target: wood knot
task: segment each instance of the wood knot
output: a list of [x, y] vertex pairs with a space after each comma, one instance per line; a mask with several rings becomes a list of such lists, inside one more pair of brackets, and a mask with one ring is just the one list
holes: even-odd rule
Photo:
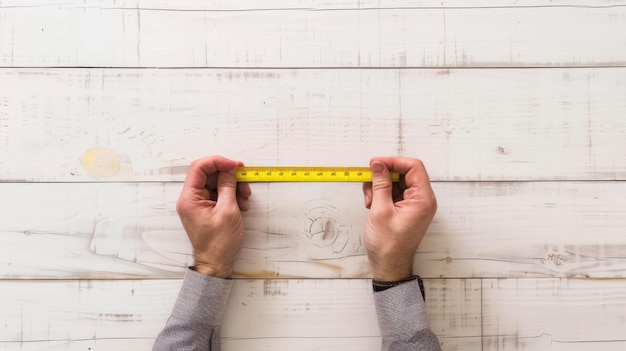
[[548, 261], [552, 262], [554, 265], [558, 266], [562, 266], [564, 263], [564, 257], [560, 254], [556, 253], [552, 253], [547, 256]]

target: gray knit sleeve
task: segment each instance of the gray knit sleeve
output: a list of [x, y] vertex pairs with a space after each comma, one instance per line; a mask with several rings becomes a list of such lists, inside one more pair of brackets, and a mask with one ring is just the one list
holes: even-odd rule
[[437, 338], [430, 329], [429, 319], [425, 309], [424, 301], [420, 291], [418, 280], [412, 280], [382, 291], [374, 293], [374, 298], [378, 321], [382, 337], [382, 351], [441, 351], [440, 345]]
[[155, 340], [153, 351], [167, 351], [171, 350], [184, 351], [220, 351], [220, 345], [219, 329], [222, 320], [233, 281], [206, 276], [189, 269], [186, 274], [180, 291], [172, 312], [164, 328]]

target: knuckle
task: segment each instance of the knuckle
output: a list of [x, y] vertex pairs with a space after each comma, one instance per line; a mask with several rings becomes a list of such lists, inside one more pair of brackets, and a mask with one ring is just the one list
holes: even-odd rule
[[416, 166], [421, 168], [425, 168], [425, 166], [422, 160], [420, 159], [415, 159], [414, 163], [415, 163]]
[[187, 204], [187, 202], [182, 199], [179, 199], [176, 204], [176, 210], [179, 215], [182, 215], [186, 213], [189, 207]]
[[436, 198], [433, 193], [432, 195], [428, 196], [424, 202], [424, 207], [423, 209], [424, 213], [430, 216], [434, 215], [436, 213], [438, 206]]
[[431, 197], [431, 208], [435, 213], [438, 208], [438, 203], [436, 198], [434, 194]]
[[383, 179], [374, 179], [372, 182], [372, 191], [377, 192], [389, 189], [392, 185], [392, 183], [386, 179], [382, 178]]
[[421, 171], [425, 170], [425, 166], [422, 160], [416, 158], [411, 160], [412, 165], [411, 168], [418, 171], [419, 172], [423, 172]]
[[192, 171], [190, 170], [195, 170], [199, 168], [199, 160], [195, 160], [191, 162], [189, 166], [189, 170]]

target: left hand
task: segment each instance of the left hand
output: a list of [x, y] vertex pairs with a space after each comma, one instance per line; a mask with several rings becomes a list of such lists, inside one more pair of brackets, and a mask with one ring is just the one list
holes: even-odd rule
[[228, 278], [232, 276], [233, 269], [240, 252], [243, 240], [244, 227], [240, 211], [247, 211], [249, 207], [248, 199], [251, 194], [250, 186], [246, 183], [237, 184], [235, 176], [236, 168], [244, 164], [219, 156], [209, 156], [195, 161], [191, 164], [181, 193], [176, 206], [177, 211], [194, 250], [195, 264], [196, 271], [204, 274], [221, 278]]

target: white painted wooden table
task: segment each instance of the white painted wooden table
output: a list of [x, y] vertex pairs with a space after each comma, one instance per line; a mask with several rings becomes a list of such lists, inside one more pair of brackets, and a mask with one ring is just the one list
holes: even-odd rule
[[[438, 213], [416, 256], [415, 271], [426, 278], [427, 308], [444, 350], [623, 350], [626, 346], [626, 13], [626, 0], [564, 0], [498, 1], [494, 0], [336, 1], [184, 1], [0, 1], [0, 350], [149, 350], [172, 308], [185, 267], [190, 263], [190, 247], [173, 208], [189, 161], [210, 154], [221, 154], [254, 165], [364, 165], [374, 155], [402, 155], [420, 158], [427, 164], [439, 202]], [[246, 241], [222, 330], [224, 350], [379, 350], [380, 339], [372, 302], [369, 271], [361, 236], [366, 215], [359, 184], [254, 184], [251, 211], [245, 215]], [[339, 229], [323, 240], [307, 234], [321, 217]]]

